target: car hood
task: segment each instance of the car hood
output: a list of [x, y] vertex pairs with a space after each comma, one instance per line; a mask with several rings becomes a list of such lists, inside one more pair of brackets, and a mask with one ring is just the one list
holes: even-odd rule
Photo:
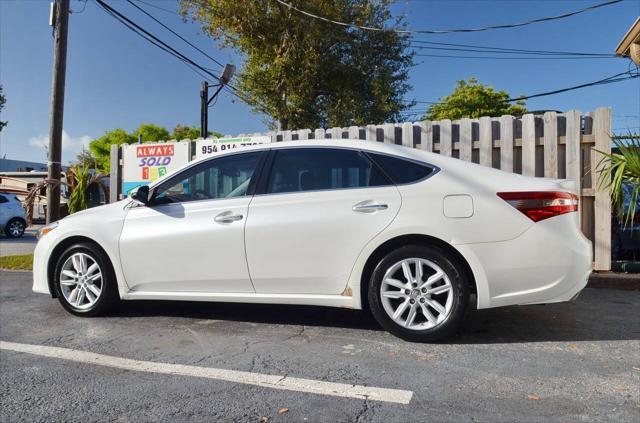
[[87, 209], [77, 212], [67, 216], [61, 220], [61, 224], [74, 224], [80, 221], [86, 220], [90, 220], [94, 222], [98, 219], [106, 219], [110, 220], [114, 219], [122, 218], [126, 215], [127, 207], [131, 200], [125, 199], [120, 201], [113, 203]]

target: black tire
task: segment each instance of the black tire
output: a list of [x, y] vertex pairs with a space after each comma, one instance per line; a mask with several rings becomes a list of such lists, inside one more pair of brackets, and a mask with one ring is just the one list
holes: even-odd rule
[[[434, 246], [409, 245], [397, 249], [386, 255], [375, 268], [371, 277], [368, 287], [368, 302], [372, 313], [377, 322], [385, 329], [391, 333], [407, 341], [422, 342], [433, 342], [454, 335], [460, 328], [465, 318], [468, 308], [470, 292], [469, 287], [469, 282], [465, 273], [458, 262], [443, 250]], [[409, 329], [395, 322], [387, 313], [382, 302], [381, 291], [382, 280], [388, 270], [396, 263], [408, 258], [419, 258], [428, 260], [440, 267], [451, 283], [451, 293], [452, 299], [450, 312], [445, 320], [433, 327], [422, 329]], [[420, 312], [426, 323], [426, 315], [420, 311]], [[414, 299], [414, 303], [422, 299]], [[405, 299], [398, 299], [402, 303]]]
[[25, 231], [26, 227], [26, 223], [23, 219], [19, 218], [12, 218], [6, 223], [4, 230], [5, 235], [9, 238], [18, 238], [22, 237]]
[[[116, 306], [119, 301], [119, 297], [116, 278], [110, 260], [106, 255], [97, 245], [90, 243], [79, 243], [73, 245], [68, 248], [59, 256], [55, 266], [54, 281], [54, 287], [56, 296], [62, 305], [68, 312], [77, 316], [88, 317], [92, 317], [106, 314]], [[61, 281], [61, 274], [65, 263], [73, 254], [82, 253], [88, 256], [99, 266], [98, 270], [103, 274], [100, 283], [101, 292], [94, 304], [88, 307], [84, 307], [80, 308], [68, 301], [63, 292]]]

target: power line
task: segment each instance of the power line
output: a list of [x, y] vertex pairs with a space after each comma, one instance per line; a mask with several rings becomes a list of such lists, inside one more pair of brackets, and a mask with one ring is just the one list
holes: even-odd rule
[[198, 71], [200, 71], [208, 75], [219, 82], [219, 79], [216, 75], [192, 60], [161, 40], [156, 36], [129, 19], [121, 13], [111, 7], [102, 0], [95, 0], [99, 7], [138, 35], [162, 50], [168, 53], [182, 61], [191, 67], [197, 68], [198, 70], [192, 69], [202, 76], [204, 76]]
[[[494, 53], [502, 52], [507, 53], [537, 54], [546, 55], [565, 55], [588, 56], [616, 56], [608, 53], [573, 52], [569, 51], [539, 50], [512, 48], [489, 46], [470, 44], [464, 44], [428, 41], [411, 39], [411, 43], [418, 44], [453, 47], [462, 47], [461, 51], [484, 51]], [[425, 46], [411, 46], [414, 48], [430, 48]]]
[[147, 16], [156, 22], [176, 36], [202, 54], [217, 64], [224, 68], [225, 65], [220, 62], [198, 47], [189, 41], [169, 27], [149, 13], [144, 9], [137, 5], [131, 0], [126, 1], [139, 10]]
[[551, 53], [545, 53], [534, 51], [524, 50], [518, 51], [514, 49], [516, 51], [491, 50], [476, 48], [441, 47], [428, 46], [424, 45], [417, 45], [412, 43], [408, 47], [418, 50], [454, 51], [455, 52], [471, 52], [487, 54], [522, 55], [538, 56], [544, 58], [561, 58], [565, 57], [580, 58], [618, 58], [620, 57], [613, 54], [593, 54], [571, 53], [559, 53], [555, 52]]
[[274, 0], [285, 6], [299, 13], [312, 18], [337, 25], [350, 28], [355, 28], [363, 30], [385, 32], [389, 31], [401, 34], [437, 34], [460, 33], [478, 32], [499, 29], [515, 28], [543, 22], [566, 18], [592, 10], [622, 2], [622, 0], [613, 0], [583, 8], [575, 11], [553, 16], [541, 18], [510, 24], [495, 25], [483, 27], [458, 29], [432, 30], [428, 29], [414, 30], [373, 27], [338, 21], [322, 16], [314, 14], [296, 7], [282, 0]]
[[[639, 77], [640, 73], [633, 74], [629, 72], [622, 72], [600, 80], [592, 82], [556, 90], [525, 96], [517, 97], [508, 99], [507, 102], [512, 102], [556, 94], [579, 89], [588, 87], [592, 86], [601, 85], [618, 82], [635, 78]], [[622, 75], [629, 75], [623, 78]]]
[[175, 11], [161, 7], [156, 4], [142, 0], [134, 0], [138, 2], [165, 12], [179, 16], [183, 16], [181, 14]]
[[[107, 4], [102, 0], [94, 0], [104, 11], [141, 37], [162, 50], [170, 54], [186, 64], [189, 68], [208, 82], [220, 82], [220, 78], [213, 73], [211, 69], [203, 66], [194, 61], [178, 51], [163, 41], [153, 34], [143, 28]], [[268, 114], [265, 109], [259, 104], [253, 104], [247, 99], [240, 95], [239, 91], [232, 84], [225, 84], [224, 86], [227, 91], [245, 103], [255, 108], [262, 113]]]
[[599, 57], [530, 57], [514, 56], [510, 57], [500, 56], [480, 56], [458, 55], [450, 55], [428, 54], [417, 53], [415, 56], [420, 57], [437, 57], [442, 58], [465, 59], [480, 59], [503, 60], [569, 60], [604, 59], [617, 59], [617, 57], [605, 57], [607, 58]]

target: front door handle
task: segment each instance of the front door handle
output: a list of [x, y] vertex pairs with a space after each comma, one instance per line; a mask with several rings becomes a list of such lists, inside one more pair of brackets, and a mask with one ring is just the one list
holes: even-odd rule
[[374, 212], [388, 209], [388, 204], [381, 204], [373, 202], [369, 200], [355, 204], [352, 209], [354, 212], [367, 213], [372, 213]]
[[241, 220], [243, 219], [243, 215], [241, 214], [234, 214], [234, 213], [230, 211], [226, 211], [219, 214], [214, 218], [214, 221], [218, 223], [229, 223]]

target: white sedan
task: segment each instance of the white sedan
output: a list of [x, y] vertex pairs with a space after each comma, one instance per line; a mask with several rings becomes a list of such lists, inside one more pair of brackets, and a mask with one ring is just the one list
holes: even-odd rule
[[361, 141], [289, 141], [251, 147], [196, 161], [134, 193], [131, 198], [71, 215], [42, 229], [34, 258], [34, 291], [56, 296], [66, 310], [81, 317], [104, 314], [120, 300], [152, 299], [227, 302], [296, 304], [369, 309], [382, 327], [407, 340], [430, 341], [450, 335], [460, 327], [471, 300], [479, 309], [519, 304], [563, 302], [574, 299], [585, 286], [591, 270], [592, 246], [579, 230], [577, 186], [571, 181], [526, 177], [411, 148]]

